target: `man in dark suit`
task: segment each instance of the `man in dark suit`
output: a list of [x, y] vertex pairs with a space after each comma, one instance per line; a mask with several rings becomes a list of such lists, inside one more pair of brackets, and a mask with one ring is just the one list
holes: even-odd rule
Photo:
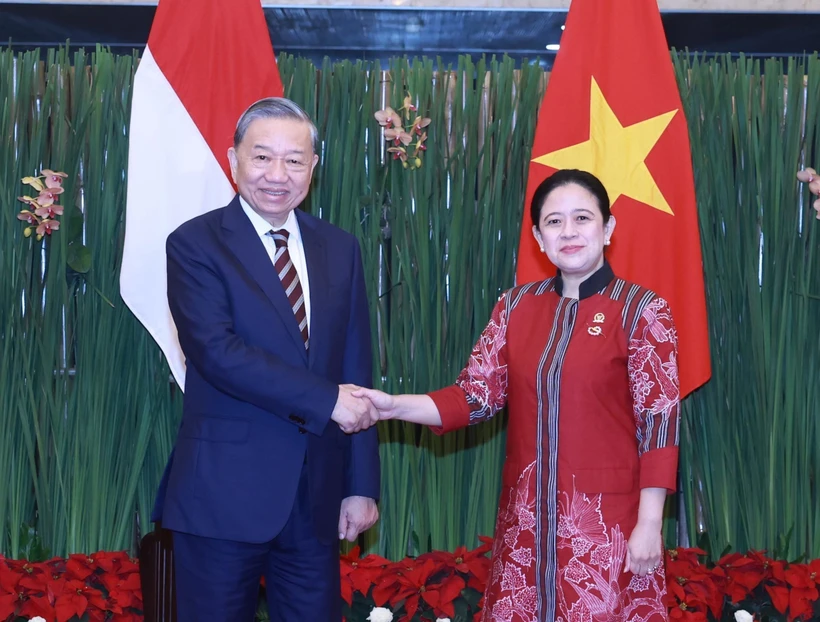
[[303, 620], [337, 622], [341, 619], [338, 538], [354, 539], [377, 521], [376, 501], [379, 491], [379, 461], [375, 422], [378, 416], [369, 401], [351, 396], [356, 386], [370, 386], [372, 361], [369, 319], [360, 250], [355, 237], [298, 209], [307, 194], [317, 159], [317, 129], [303, 110], [287, 99], [270, 98], [255, 103], [240, 118], [228, 157], [238, 194], [230, 204], [182, 224], [167, 240], [168, 298], [187, 363], [183, 418], [176, 445], [161, 486], [155, 513], [173, 533], [179, 622], [250, 622], [254, 616], [260, 576], [264, 574], [271, 619], [284, 622]]

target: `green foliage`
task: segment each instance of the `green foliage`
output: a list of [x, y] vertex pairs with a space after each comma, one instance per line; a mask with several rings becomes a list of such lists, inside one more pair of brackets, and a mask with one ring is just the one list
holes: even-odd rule
[[[0, 473], [13, 484], [0, 490], [0, 513], [8, 527], [0, 532], [0, 551], [14, 558], [31, 552], [18, 526], [35, 525], [44, 547], [56, 555], [133, 548], [138, 510], [147, 525], [147, 514], [175, 426], [177, 408], [168, 381], [168, 369], [155, 345], [119, 299], [118, 287], [125, 195], [128, 113], [136, 56], [116, 56], [100, 48], [92, 53], [49, 50], [44, 63], [38, 53], [0, 52], [0, 124], [3, 142], [0, 148], [0, 266], [8, 277], [2, 280], [0, 388], [4, 434], [0, 442]], [[42, 240], [23, 238], [17, 198], [23, 192], [20, 177], [38, 174], [43, 167], [67, 172], [61, 203], [66, 207], [61, 230]]]
[[790, 59], [785, 67], [778, 61], [675, 55], [674, 59], [690, 129], [701, 229], [713, 368], [712, 380], [684, 403], [682, 469], [691, 541], [695, 542], [696, 532], [706, 530], [716, 553], [729, 544], [736, 551], [765, 548], [793, 559], [801, 555], [820, 557], [820, 495], [817, 488], [820, 427], [817, 414], [820, 343], [814, 322], [820, 315], [820, 257], [817, 225], [804, 189], [795, 179], [795, 171], [820, 159], [820, 61], [816, 56]]
[[[514, 266], [536, 111], [543, 95], [543, 71], [530, 65], [517, 72], [511, 59], [473, 62], [464, 56], [457, 67], [435, 72], [431, 59], [396, 59], [384, 70], [377, 64], [341, 62], [317, 72], [302, 61], [286, 56], [279, 61], [286, 94], [304, 106], [316, 119], [324, 145], [311, 202], [312, 211], [360, 237], [370, 296], [377, 387], [393, 393], [429, 391], [453, 383], [501, 292], [513, 284]], [[503, 455], [503, 416], [488, 424], [442, 437], [400, 421], [380, 424], [383, 481], [380, 525], [365, 535], [366, 548], [395, 559], [433, 549], [449, 550], [493, 531]], [[409, 94], [419, 116], [431, 118], [422, 166], [412, 171], [390, 155], [373, 113], [388, 106], [398, 111]]]
[[[136, 59], [99, 49], [91, 54], [60, 49], [47, 54], [0, 51], [0, 357], [0, 518], [0, 552], [13, 557], [132, 548], [140, 526], [145, 531], [156, 488], [172, 444], [182, 404], [160, 351], [122, 303], [118, 293], [127, 164], [128, 111]], [[691, 543], [705, 530], [713, 549], [780, 548], [787, 557], [820, 557], [817, 471], [820, 431], [815, 417], [820, 348], [810, 320], [820, 316], [815, 224], [793, 172], [820, 159], [820, 63], [815, 57], [790, 60], [785, 76], [780, 63], [674, 55], [691, 134], [700, 212], [713, 358], [713, 380], [685, 402], [682, 468], [686, 521]], [[370, 62], [326, 62], [318, 69], [307, 60], [281, 55], [280, 68], [287, 93], [316, 117], [324, 144], [308, 209], [359, 236], [370, 297], [376, 386], [391, 392], [423, 392], [453, 382], [501, 291], [511, 287], [536, 113], [543, 94], [544, 74], [537, 66], [514, 68], [511, 60], [460, 59], [458, 66], [436, 72], [430, 59], [395, 59], [386, 68]], [[383, 481], [380, 525], [364, 535], [365, 549], [395, 559], [432, 549], [453, 549], [493, 530], [504, 447], [504, 417], [444, 438], [400, 421], [380, 424]], [[17, 215], [23, 178], [44, 168], [66, 171], [63, 229], [42, 241], [25, 237]], [[410, 170], [391, 159], [373, 113], [389, 105], [398, 111], [406, 94], [430, 124], [421, 168]]]

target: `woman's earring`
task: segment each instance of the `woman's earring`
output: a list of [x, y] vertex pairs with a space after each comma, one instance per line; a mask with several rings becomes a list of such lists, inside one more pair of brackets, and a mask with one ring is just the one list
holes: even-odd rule
[[605, 240], [605, 245], [610, 245], [610, 240], [608, 239]]

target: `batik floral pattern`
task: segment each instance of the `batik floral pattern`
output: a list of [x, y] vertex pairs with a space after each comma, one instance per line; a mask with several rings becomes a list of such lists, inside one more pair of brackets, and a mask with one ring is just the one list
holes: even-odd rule
[[537, 622], [538, 603], [535, 581], [535, 561], [532, 554], [535, 549], [536, 523], [538, 519], [536, 505], [536, 471], [534, 462], [525, 468], [515, 485], [502, 490], [501, 504], [496, 526], [496, 535], [492, 556], [492, 567], [486, 595], [488, 606], [484, 609], [482, 621], [487, 622]]
[[495, 306], [490, 321], [483, 331], [473, 349], [467, 364], [457, 378], [456, 383], [464, 391], [471, 410], [471, 423], [488, 418], [503, 408], [506, 402], [508, 381], [507, 366], [503, 353], [506, 342], [507, 320], [506, 295]]
[[588, 495], [573, 489], [572, 493], [559, 492], [557, 545], [558, 557], [557, 622], [646, 622], [667, 620], [667, 610], [663, 603], [665, 585], [662, 571], [640, 578], [624, 570], [627, 547], [627, 541], [618, 524], [607, 530], [601, 510], [602, 494]]
[[663, 298], [655, 298], [644, 310], [629, 343], [628, 370], [640, 453], [656, 448], [678, 445], [679, 398], [679, 383], [676, 357], [677, 345], [677, 336], [668, 305]]

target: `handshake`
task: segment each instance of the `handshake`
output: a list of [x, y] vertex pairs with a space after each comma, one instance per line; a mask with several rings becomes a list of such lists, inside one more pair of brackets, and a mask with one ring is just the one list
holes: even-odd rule
[[365, 430], [374, 425], [381, 419], [389, 419], [393, 406], [393, 397], [380, 391], [360, 387], [356, 385], [346, 384], [339, 386], [339, 394], [330, 419], [337, 423], [343, 432], [350, 434]]

